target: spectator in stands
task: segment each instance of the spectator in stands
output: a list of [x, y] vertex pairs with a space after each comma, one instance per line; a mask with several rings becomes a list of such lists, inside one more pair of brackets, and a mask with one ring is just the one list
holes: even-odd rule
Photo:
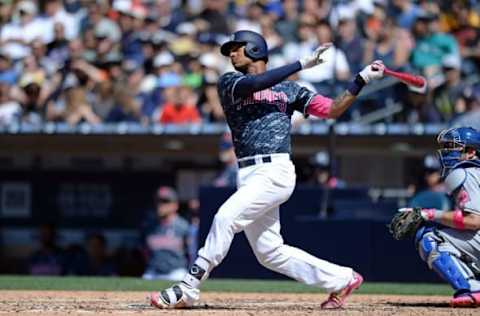
[[450, 34], [441, 32], [439, 28], [438, 17], [437, 15], [429, 13], [424, 13], [418, 15], [413, 28], [413, 32], [416, 42], [415, 47], [412, 52], [411, 59], [412, 66], [421, 71], [429, 77], [432, 77], [439, 74], [443, 58], [448, 55], [459, 56], [459, 50], [457, 40]]
[[15, 85], [17, 81], [19, 75], [17, 71], [14, 67], [11, 59], [8, 54], [4, 51], [0, 49], [0, 81], [11, 86]]
[[68, 46], [69, 42], [65, 36], [65, 26], [61, 23], [57, 22], [53, 24], [54, 30], [54, 37], [51, 42], [47, 44], [47, 55], [51, 58], [55, 60], [63, 61], [63, 62], [69, 58], [69, 48]]
[[[332, 93], [332, 88], [338, 88], [339, 83], [346, 81], [350, 76], [350, 71], [347, 59], [345, 54], [341, 49], [334, 45], [325, 52], [325, 61], [322, 66], [317, 69], [311, 69], [303, 71], [299, 73], [300, 79], [302, 79], [312, 83], [320, 93], [328, 95]], [[318, 23], [315, 29], [317, 38], [317, 42], [322, 43], [332, 42], [334, 39], [333, 29], [328, 22], [324, 21]]]
[[91, 28], [95, 34], [105, 34], [114, 42], [118, 42], [121, 37], [121, 32], [118, 24], [107, 16], [108, 10], [108, 2], [104, 0], [99, 0], [88, 3], [87, 9], [87, 13], [80, 22], [80, 26], [82, 33]]
[[106, 118], [106, 122], [118, 123], [121, 122], [141, 122], [146, 123], [147, 119], [142, 116], [140, 103], [138, 102], [125, 85], [120, 84], [113, 90], [114, 99], [114, 103], [112, 108]]
[[421, 8], [419, 7], [410, 0], [393, 0], [393, 13], [396, 18], [397, 24], [402, 28], [409, 30], [414, 24], [417, 18], [422, 12]]
[[225, 122], [225, 117], [221, 103], [218, 94], [216, 85], [218, 78], [218, 72], [215, 67], [216, 57], [211, 54], [205, 54], [201, 56], [199, 61], [202, 68], [202, 81], [203, 85], [201, 88], [198, 103], [198, 107], [203, 120], [207, 122]]
[[401, 117], [401, 121], [411, 124], [420, 123], [441, 123], [442, 119], [441, 115], [433, 103], [431, 93], [427, 93], [424, 89], [420, 89], [410, 86], [406, 87], [402, 87], [401, 97], [402, 95], [403, 111], [397, 116]]
[[18, 122], [21, 115], [22, 110], [20, 104], [11, 97], [11, 86], [9, 82], [0, 81], [0, 126], [7, 126], [14, 122]]
[[19, 99], [20, 104], [22, 109], [21, 114], [21, 121], [32, 124], [39, 124], [43, 122], [43, 118], [41, 114], [44, 109], [44, 99], [42, 99], [41, 94], [42, 89], [40, 85], [35, 82], [30, 82], [20, 88], [22, 88], [20, 92]]
[[162, 110], [159, 119], [160, 123], [167, 124], [177, 124], [200, 123], [201, 119], [196, 106], [196, 97], [190, 87], [184, 86], [179, 86], [174, 90], [174, 94], [172, 98], [174, 102], [168, 102], [162, 105]]
[[376, 26], [371, 28], [368, 23], [365, 31], [367, 35], [367, 40], [364, 47], [364, 51], [362, 63], [364, 64], [371, 60], [375, 60], [379, 59], [383, 61], [386, 66], [392, 69], [398, 69], [407, 66], [411, 51], [414, 44], [410, 34], [405, 30], [396, 26], [391, 18], [387, 18], [379, 23], [373, 22], [370, 22]]
[[[351, 10], [349, 14], [345, 14], [341, 16], [338, 25], [338, 39], [337, 41], [339, 49], [344, 52], [349, 65], [350, 70], [352, 73], [356, 73], [360, 71], [363, 67], [365, 58], [364, 57], [364, 51], [365, 41], [363, 37], [357, 32], [357, 27], [355, 17]], [[382, 58], [369, 59], [371, 60], [382, 59]]]
[[244, 17], [240, 18], [236, 21], [234, 31], [243, 30], [250, 30], [261, 34], [261, 28], [260, 21], [265, 15], [262, 5], [258, 2], [253, 2], [249, 3], [246, 9], [246, 13]]
[[223, 166], [220, 174], [213, 180], [213, 185], [217, 187], [236, 187], [237, 179], [238, 168], [236, 156], [234, 150], [233, 144], [230, 133], [224, 133], [221, 139], [219, 147], [219, 158]]
[[260, 20], [261, 33], [265, 38], [270, 54], [277, 54], [281, 53], [282, 48], [284, 44], [284, 40], [277, 32], [275, 28], [275, 21], [271, 15], [265, 15]]
[[464, 60], [463, 67], [466, 73], [478, 72], [480, 69], [480, 13], [474, 8], [475, 4], [465, 1], [451, 1], [451, 10], [443, 11], [444, 23], [447, 24], [446, 30], [453, 32], [454, 35], [459, 43], [461, 56]]
[[200, 20], [206, 24], [205, 29], [201, 29], [201, 31], [205, 31], [213, 33], [222, 34], [231, 34], [231, 29], [228, 23], [227, 18], [228, 0], [205, 0], [204, 5], [204, 9], [199, 15], [194, 17], [194, 20]]
[[44, 4], [44, 14], [40, 17], [39, 21], [40, 25], [39, 27], [42, 31], [42, 38], [44, 43], [48, 44], [54, 40], [54, 26], [56, 23], [60, 23], [64, 26], [65, 32], [65, 36], [69, 41], [77, 37], [79, 32], [79, 26], [78, 22], [74, 16], [65, 11], [63, 4], [61, 0], [46, 0]]
[[295, 0], [282, 0], [283, 16], [275, 23], [275, 27], [281, 37], [284, 39], [285, 43], [293, 42], [297, 40], [298, 17], [299, 15], [299, 2]]
[[146, 249], [148, 253], [148, 264], [142, 278], [149, 280], [160, 279], [176, 281], [180, 281], [184, 276], [187, 271], [188, 256], [189, 232], [189, 225], [187, 221], [182, 218], [177, 214], [179, 207], [179, 202], [177, 194], [173, 188], [165, 186], [158, 187], [155, 197], [156, 211], [156, 216], [154, 220], [150, 220], [146, 225], [144, 233]]
[[309, 183], [323, 187], [332, 189], [337, 188], [345, 188], [347, 185], [345, 181], [338, 178], [332, 174], [332, 167], [330, 161], [329, 153], [324, 151], [318, 152], [310, 158], [310, 164], [313, 169], [312, 176]]
[[445, 211], [450, 209], [450, 203], [446, 193], [446, 189], [440, 175], [441, 168], [440, 163], [435, 155], [428, 155], [424, 157], [424, 175], [423, 180], [415, 195], [413, 197], [409, 203], [410, 208], [411, 207], [434, 208]]
[[12, 0], [1, 0], [0, 3], [0, 21], [1, 25], [4, 25], [9, 22], [12, 16], [13, 9], [13, 5]]
[[52, 224], [46, 224], [41, 226], [40, 226], [38, 231], [39, 235], [35, 239], [40, 242], [39, 248], [33, 252], [29, 259], [29, 273], [33, 275], [62, 275], [63, 255], [63, 251], [57, 244], [57, 234], [55, 226]]
[[448, 55], [443, 58], [442, 65], [442, 71], [445, 77], [444, 83], [433, 90], [433, 102], [438, 111], [442, 116], [443, 121], [448, 122], [454, 118], [464, 110], [458, 108], [458, 103], [467, 85], [461, 81], [461, 63], [460, 56], [456, 55]]
[[461, 103], [465, 108], [465, 112], [452, 121], [451, 125], [458, 127], [460, 126], [465, 127], [472, 127], [480, 131], [480, 85], [477, 84], [476, 86], [464, 88], [463, 96], [459, 99], [458, 103]]
[[42, 36], [42, 30], [38, 22], [38, 19], [35, 18], [38, 11], [36, 2], [25, 0], [17, 3], [14, 10], [11, 21], [6, 24], [1, 23], [3, 26], [0, 33], [0, 42], [2, 45], [4, 51], [14, 60], [18, 60], [29, 55], [30, 51], [29, 43], [36, 38]]
[[107, 252], [107, 243], [106, 239], [104, 235], [100, 233], [93, 233], [88, 236], [86, 246], [87, 262], [86, 271], [85, 275], [107, 276], [111, 276], [117, 274], [116, 268], [114, 263], [110, 257]]

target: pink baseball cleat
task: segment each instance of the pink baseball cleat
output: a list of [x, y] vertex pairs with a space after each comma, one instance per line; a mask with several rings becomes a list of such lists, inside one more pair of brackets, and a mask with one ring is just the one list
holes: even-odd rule
[[480, 292], [468, 292], [452, 298], [451, 302], [450, 300], [450, 305], [453, 307], [479, 307], [480, 305]]
[[352, 281], [344, 288], [338, 292], [334, 292], [329, 295], [328, 299], [321, 304], [321, 309], [338, 309], [342, 307], [347, 298], [352, 292], [360, 287], [363, 282], [363, 277], [358, 273], [354, 271], [354, 276]]
[[151, 306], [161, 309], [172, 308], [176, 309], [187, 308], [192, 307], [195, 301], [199, 301], [200, 292], [198, 289], [190, 287], [183, 283], [178, 283], [167, 289], [159, 292], [154, 292], [150, 294], [149, 298]]

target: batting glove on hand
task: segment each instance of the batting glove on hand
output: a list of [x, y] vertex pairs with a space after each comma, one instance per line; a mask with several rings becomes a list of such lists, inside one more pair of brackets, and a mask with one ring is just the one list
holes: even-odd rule
[[438, 210], [434, 209], [430, 209], [416, 208], [402, 208], [398, 209], [398, 212], [412, 212], [416, 209], [418, 209], [420, 212], [421, 217], [426, 221], [431, 221], [435, 219], [436, 211]]
[[301, 62], [302, 69], [307, 69], [323, 63], [325, 60], [320, 56], [334, 44], [330, 43], [325, 43], [317, 48], [312, 54], [312, 55], [305, 57], [299, 60], [300, 64]]
[[376, 79], [380, 79], [383, 78], [385, 67], [382, 60], [376, 60], [369, 65], [364, 68], [359, 74], [362, 78], [367, 84], [371, 81]]

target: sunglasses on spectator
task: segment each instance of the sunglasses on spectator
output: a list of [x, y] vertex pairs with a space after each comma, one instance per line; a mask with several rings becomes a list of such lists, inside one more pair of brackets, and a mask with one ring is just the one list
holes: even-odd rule
[[155, 200], [155, 204], [164, 204], [173, 202], [173, 201], [168, 199], [156, 197]]

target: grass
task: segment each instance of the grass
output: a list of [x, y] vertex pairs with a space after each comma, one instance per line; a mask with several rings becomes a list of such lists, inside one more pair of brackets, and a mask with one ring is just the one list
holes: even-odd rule
[[[113, 277], [42, 277], [20, 276], [0, 276], [0, 290], [56, 290], [71, 291], [147, 291], [158, 290], [168, 286], [173, 282], [159, 281], [146, 281], [139, 278]], [[322, 290], [293, 281], [255, 280], [213, 279], [207, 281], [202, 287], [202, 291], [229, 292], [260, 292], [283, 293], [311, 293], [322, 292]], [[451, 295], [453, 291], [446, 285], [440, 284], [384, 283], [365, 283], [358, 292], [362, 294], [385, 294], [408, 295]]]

